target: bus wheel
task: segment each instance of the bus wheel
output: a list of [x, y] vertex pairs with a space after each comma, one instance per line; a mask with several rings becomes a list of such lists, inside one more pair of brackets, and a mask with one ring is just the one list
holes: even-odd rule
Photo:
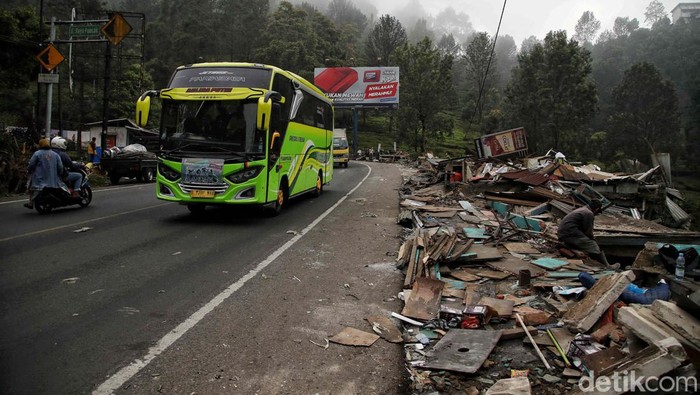
[[272, 207], [269, 211], [270, 216], [276, 216], [280, 214], [284, 206], [286, 205], [287, 201], [288, 194], [286, 181], [283, 181], [277, 193], [277, 197]]
[[203, 204], [187, 204], [187, 207], [190, 212], [194, 215], [203, 215], [205, 211], [206, 206]]
[[322, 194], [323, 188], [322, 176], [320, 172], [317, 176], [317, 178], [314, 191], [312, 193], [313, 196], [316, 197], [320, 196]]

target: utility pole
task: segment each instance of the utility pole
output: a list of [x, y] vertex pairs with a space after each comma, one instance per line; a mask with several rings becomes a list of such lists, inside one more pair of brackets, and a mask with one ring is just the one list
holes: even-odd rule
[[[47, 93], [46, 116], [46, 122], [45, 137], [49, 140], [51, 129], [51, 120], [52, 102], [53, 88], [53, 84], [49, 83], [47, 87]], [[52, 16], [51, 20], [50, 35], [49, 41], [51, 45], [55, 39], [56, 30], [55, 25], [56, 18]], [[52, 69], [50, 72], [52, 75], [55, 71]]]

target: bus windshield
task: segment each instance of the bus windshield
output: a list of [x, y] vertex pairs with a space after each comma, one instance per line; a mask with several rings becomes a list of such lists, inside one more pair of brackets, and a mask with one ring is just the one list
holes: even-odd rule
[[257, 130], [256, 126], [257, 106], [257, 100], [192, 100], [182, 101], [164, 100], [162, 112], [161, 141], [164, 152], [169, 155], [179, 157], [196, 157], [204, 154], [248, 160], [257, 159], [264, 154], [264, 134]]
[[334, 137], [333, 140], [333, 148], [336, 149], [344, 149], [348, 148], [348, 143], [347, 139], [339, 137]]

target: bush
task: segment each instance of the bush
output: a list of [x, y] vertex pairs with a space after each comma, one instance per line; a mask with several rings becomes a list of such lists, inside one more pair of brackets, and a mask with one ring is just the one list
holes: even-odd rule
[[25, 130], [13, 130], [9, 131], [0, 132], [0, 194], [12, 194], [25, 192], [28, 178], [27, 167], [34, 145], [32, 140]]

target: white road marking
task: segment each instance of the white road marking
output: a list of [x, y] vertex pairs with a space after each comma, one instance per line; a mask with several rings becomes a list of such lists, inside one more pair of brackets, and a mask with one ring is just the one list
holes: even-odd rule
[[[110, 191], [136, 188], [140, 188], [145, 187], [150, 185], [146, 184], [142, 184], [140, 185], [124, 186], [106, 187], [93, 190], [93, 194]], [[0, 205], [15, 203], [27, 203], [27, 198], [19, 200], [15, 200], [0, 202]]]
[[4, 242], [7, 241], [35, 235], [45, 233], [76, 226], [98, 221], [106, 219], [150, 209], [172, 204], [173, 203], [167, 202], [169, 203], [164, 203], [132, 210], [118, 213], [101, 217], [94, 218], [87, 220], [55, 227], [13, 236], [1, 239], [0, 238], [0, 242]]
[[155, 346], [151, 347], [143, 357], [135, 360], [112, 375], [95, 390], [92, 394], [111, 394], [118, 389], [126, 382], [134, 376], [196, 325], [209, 313], [222, 303], [268, 266], [318, 224], [362, 185], [372, 172], [371, 166], [364, 164], [369, 170], [366, 176], [351, 190], [306, 227], [262, 261], [252, 270], [228, 287], [159, 340]]

